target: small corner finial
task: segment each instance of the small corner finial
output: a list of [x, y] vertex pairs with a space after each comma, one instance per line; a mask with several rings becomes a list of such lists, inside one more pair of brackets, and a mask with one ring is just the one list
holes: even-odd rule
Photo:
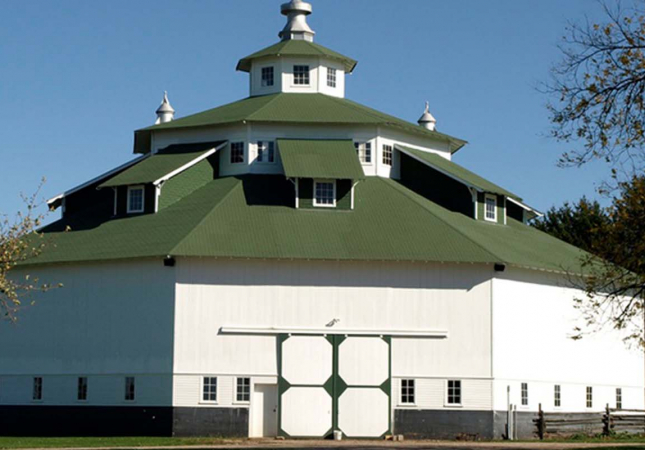
[[425, 104], [425, 113], [429, 113], [429, 101], [426, 101]]
[[174, 115], [175, 111], [170, 104], [167, 91], [164, 91], [164, 94], [162, 102], [158, 109], [156, 110], [157, 118], [155, 124], [166, 123], [174, 120]]
[[424, 113], [418, 121], [419, 125], [429, 130], [434, 131], [436, 127], [436, 120], [429, 111], [429, 102], [426, 100]]

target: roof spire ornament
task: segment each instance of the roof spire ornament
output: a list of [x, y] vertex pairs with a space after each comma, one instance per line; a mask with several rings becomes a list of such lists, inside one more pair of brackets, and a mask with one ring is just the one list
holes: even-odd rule
[[315, 33], [308, 25], [306, 17], [312, 13], [312, 6], [311, 4], [301, 0], [292, 0], [288, 3], [286, 3], [281, 6], [281, 13], [287, 17], [287, 23], [284, 29], [279, 33], [279, 37], [283, 40], [303, 40], [313, 42]]
[[425, 109], [424, 113], [418, 121], [419, 125], [429, 130], [434, 131], [436, 127], [436, 120], [429, 111], [429, 102], [426, 102]]
[[167, 123], [173, 120], [175, 111], [169, 103], [167, 91], [164, 91], [164, 95], [163, 100], [156, 112], [157, 116], [157, 120], [156, 120], [155, 124]]

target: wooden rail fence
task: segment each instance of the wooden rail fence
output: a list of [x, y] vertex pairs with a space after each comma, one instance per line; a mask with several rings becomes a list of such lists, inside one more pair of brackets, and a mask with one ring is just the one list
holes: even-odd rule
[[601, 434], [607, 436], [617, 433], [645, 434], [645, 410], [639, 410], [611, 409], [608, 404], [604, 412], [590, 413], [545, 413], [540, 404], [537, 418], [534, 422], [537, 428], [537, 434], [541, 440], [549, 437], [568, 436], [577, 434], [594, 435]]

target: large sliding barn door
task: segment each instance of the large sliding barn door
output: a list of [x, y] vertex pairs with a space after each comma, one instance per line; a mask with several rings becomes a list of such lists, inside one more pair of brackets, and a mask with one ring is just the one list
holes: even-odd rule
[[321, 438], [329, 436], [334, 430], [341, 430], [346, 437], [359, 438], [380, 437], [390, 432], [390, 378], [390, 339], [378, 337], [280, 335], [278, 339], [279, 377], [279, 431], [282, 436]]

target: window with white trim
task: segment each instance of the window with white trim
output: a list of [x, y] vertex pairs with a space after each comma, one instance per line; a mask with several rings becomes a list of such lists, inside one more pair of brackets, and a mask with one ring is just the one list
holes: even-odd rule
[[593, 387], [587, 386], [586, 389], [586, 407], [588, 408], [592, 408], [593, 406]]
[[361, 143], [359, 142], [355, 142], [355, 147], [361, 163], [366, 164], [372, 164], [372, 148], [370, 142], [365, 142]]
[[557, 407], [561, 407], [561, 386], [559, 385], [555, 385], [554, 388], [554, 406]]
[[236, 402], [250, 402], [250, 378], [246, 377], [238, 377], [236, 381]]
[[125, 377], [125, 395], [124, 397], [125, 401], [134, 401], [136, 392], [135, 389], [135, 377]]
[[32, 400], [37, 401], [41, 401], [43, 398], [43, 378], [41, 377], [35, 377], [34, 376], [33, 381]]
[[263, 163], [275, 163], [275, 142], [269, 141], [259, 141], [257, 144], [257, 161]]
[[497, 200], [495, 196], [489, 195], [485, 195], [485, 220], [495, 222], [497, 221]]
[[321, 207], [336, 207], [336, 185], [335, 181], [314, 181], [314, 197], [313, 202], [314, 206]]
[[80, 377], [78, 378], [77, 387], [77, 400], [80, 401], [87, 401], [88, 397], [88, 381], [87, 377]]
[[328, 87], [335, 88], [337, 87], [337, 69], [333, 68], [327, 68], [327, 83]]
[[383, 164], [385, 165], [392, 166], [393, 158], [393, 146], [391, 145], [383, 145]]
[[130, 214], [136, 213], [140, 213], [144, 212], [144, 186], [132, 186], [128, 187], [127, 208], [127, 213]]
[[261, 70], [261, 86], [264, 87], [269, 87], [274, 86], [274, 67], [270, 66], [272, 67], [263, 67]]
[[401, 404], [415, 404], [415, 379], [401, 379]]
[[462, 391], [461, 380], [448, 380], [447, 387], [447, 403], [450, 405], [461, 405], [462, 401]]
[[217, 402], [217, 377], [203, 377], [203, 393], [202, 400], [205, 402]]
[[294, 81], [294, 85], [298, 85], [307, 86], [310, 84], [310, 67], [307, 65], [294, 65], [293, 70]]
[[521, 383], [521, 404], [524, 406], [528, 406], [528, 383]]
[[616, 409], [620, 410], [623, 408], [622, 389], [620, 388], [616, 388]]
[[245, 146], [244, 142], [234, 142], [230, 144], [230, 160], [231, 164], [237, 164], [244, 163], [245, 157], [244, 159], [245, 151]]

